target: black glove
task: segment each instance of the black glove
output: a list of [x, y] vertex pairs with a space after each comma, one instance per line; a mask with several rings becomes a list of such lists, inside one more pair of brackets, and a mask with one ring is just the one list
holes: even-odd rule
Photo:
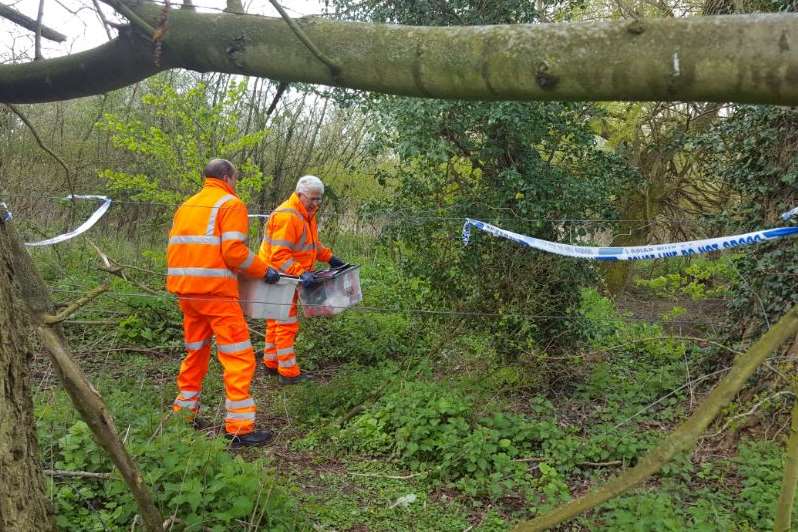
[[335, 269], [340, 268], [346, 265], [346, 263], [342, 260], [334, 256], [333, 255], [329, 261], [331, 268]]
[[276, 270], [271, 267], [268, 267], [267, 271], [263, 279], [267, 284], [274, 284], [278, 282], [280, 278], [279, 274]]
[[300, 282], [304, 288], [309, 289], [313, 288], [319, 285], [321, 281], [317, 277], [314, 272], [309, 271], [300, 275]]

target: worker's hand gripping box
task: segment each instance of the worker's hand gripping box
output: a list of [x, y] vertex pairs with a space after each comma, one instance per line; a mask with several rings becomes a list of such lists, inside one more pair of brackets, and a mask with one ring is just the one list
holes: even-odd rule
[[289, 317], [289, 313], [299, 279], [294, 277], [282, 276], [276, 284], [267, 284], [261, 279], [248, 278], [242, 275], [239, 279], [240, 304], [245, 315], [251, 318], [285, 320]]
[[313, 288], [300, 287], [300, 298], [302, 305], [303, 313], [306, 317], [335, 315], [356, 304], [362, 300], [362, 295], [359, 276], [359, 266], [349, 264], [339, 268], [315, 272], [316, 276], [321, 279], [321, 283]]

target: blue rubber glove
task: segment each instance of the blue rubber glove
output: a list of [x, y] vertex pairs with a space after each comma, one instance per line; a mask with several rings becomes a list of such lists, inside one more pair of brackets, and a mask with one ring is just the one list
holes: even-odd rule
[[304, 288], [309, 289], [313, 288], [319, 285], [320, 281], [313, 272], [308, 271], [300, 275], [300, 282]]
[[334, 256], [332, 256], [329, 262], [331, 268], [335, 269], [340, 268], [346, 265], [346, 263], [342, 260]]
[[276, 270], [269, 266], [263, 280], [268, 284], [274, 284], [278, 282], [280, 278], [279, 274]]

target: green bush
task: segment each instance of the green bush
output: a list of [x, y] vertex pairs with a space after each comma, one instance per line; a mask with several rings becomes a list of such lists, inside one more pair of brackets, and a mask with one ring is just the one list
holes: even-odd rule
[[391, 358], [402, 358], [414, 355], [424, 355], [429, 346], [431, 335], [421, 319], [407, 310], [424, 307], [429, 291], [428, 284], [418, 279], [403, 277], [392, 265], [384, 263], [362, 266], [360, 276], [364, 299], [360, 308], [355, 307], [339, 315], [327, 318], [312, 318], [304, 321], [297, 342], [297, 349], [302, 353], [308, 367], [317, 367], [334, 361], [357, 362], [363, 364], [371, 364]]
[[[108, 393], [104, 396], [112, 409], [129, 412], [118, 419], [123, 427], [126, 419], [136, 419], [127, 431], [126, 445], [142, 472], [163, 515], [176, 515], [178, 531], [205, 527], [211, 530], [243, 530], [251, 526], [256, 529], [291, 530], [302, 528], [302, 518], [286, 490], [277, 484], [263, 460], [248, 462], [230, 453], [225, 439], [210, 438], [193, 430], [176, 417], [159, 427], [160, 409], [150, 401], [152, 395], [134, 397], [125, 393]], [[118, 473], [114, 472], [109, 481], [73, 479], [66, 481], [51, 480], [50, 491], [55, 508], [57, 525], [64, 530], [92, 530], [129, 529], [137, 511], [134, 499]], [[37, 406], [42, 454], [58, 469], [98, 472], [114, 471], [109, 458], [95, 443], [89, 428], [83, 421], [75, 421], [63, 394], [58, 394], [52, 403]], [[63, 422], [63, 413], [73, 420], [64, 433], [57, 437], [52, 429]]]
[[733, 263], [740, 255], [726, 254], [714, 259], [706, 257], [695, 257], [679, 272], [668, 273], [649, 279], [636, 279], [635, 284], [649, 290], [659, 297], [668, 297], [687, 296], [696, 301], [708, 298], [724, 297], [730, 294], [733, 286], [740, 280]]

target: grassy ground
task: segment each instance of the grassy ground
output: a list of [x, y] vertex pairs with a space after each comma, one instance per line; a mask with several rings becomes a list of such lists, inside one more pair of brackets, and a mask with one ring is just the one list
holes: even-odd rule
[[[297, 345], [300, 363], [316, 376], [313, 384], [283, 388], [261, 370], [253, 383], [259, 426], [276, 432], [274, 444], [260, 449], [230, 450], [220, 436], [224, 400], [218, 363], [213, 361], [203, 394], [205, 429], [196, 432], [169, 414], [181, 351], [180, 316], [173, 301], [149, 296], [119, 279], [112, 293], [65, 324], [78, 361], [105, 396], [129, 445], [153, 487], [164, 514], [174, 513], [177, 529], [252, 530], [503, 530], [583, 493], [633, 462], [692, 411], [732, 357], [706, 343], [673, 339], [672, 334], [711, 335], [713, 325], [700, 325], [701, 320], [720, 321], [716, 304], [690, 305], [663, 294], [642, 296], [650, 305], [643, 308], [628, 303], [623, 311], [594, 291], [585, 291], [580, 311], [590, 329], [584, 344], [571, 352], [529, 352], [509, 360], [497, 354], [492, 337], [467, 320], [442, 320], [397, 313], [348, 312], [331, 320], [305, 320]], [[764, 401], [759, 423], [751, 425], [742, 405], [732, 404], [725, 413], [728, 425], [716, 425], [691, 454], [680, 456], [643, 486], [566, 525], [563, 530], [758, 530], [770, 527], [780, 479], [786, 396]], [[45, 468], [88, 471], [112, 470], [59, 390], [49, 363], [40, 355], [33, 364], [38, 424]], [[63, 529], [130, 529], [134, 511], [121, 483], [58, 478], [50, 484]], [[36, 257], [59, 299], [65, 302], [103, 279], [90, 249], [75, 247]], [[384, 257], [370, 256], [362, 274], [367, 306], [418, 305], [413, 293], [424, 290], [392, 270]], [[158, 255], [145, 250], [113, 249], [111, 256], [144, 270], [128, 269], [136, 282], [157, 288], [162, 280], [146, 272], [160, 268]], [[687, 332], [674, 330], [674, 316], [691, 325]], [[650, 323], [664, 316], [665, 327]]]

